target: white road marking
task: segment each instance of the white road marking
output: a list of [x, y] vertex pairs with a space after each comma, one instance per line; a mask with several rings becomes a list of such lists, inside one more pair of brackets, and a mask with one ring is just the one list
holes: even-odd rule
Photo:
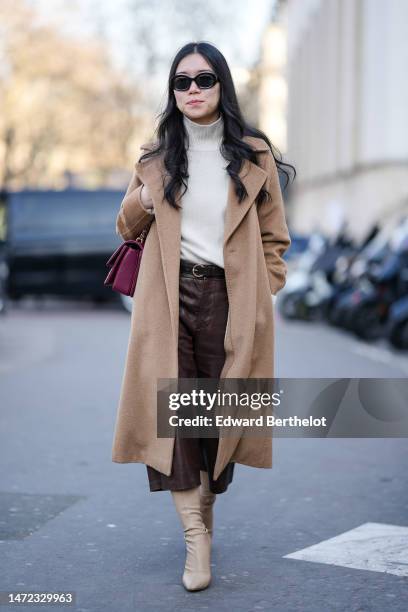
[[284, 556], [286, 558], [315, 562], [358, 569], [388, 573], [408, 577], [408, 527], [396, 525], [368, 522], [354, 529], [306, 548]]

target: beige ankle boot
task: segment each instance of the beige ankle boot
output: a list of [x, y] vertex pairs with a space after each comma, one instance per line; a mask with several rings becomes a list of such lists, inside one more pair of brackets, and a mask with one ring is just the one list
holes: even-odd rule
[[184, 530], [184, 536], [186, 544], [186, 555], [185, 568], [182, 579], [183, 584], [186, 589], [190, 591], [205, 589], [211, 583], [211, 538], [201, 516], [199, 486], [191, 489], [179, 491], [171, 491], [172, 496]]
[[200, 471], [201, 486], [200, 487], [200, 504], [203, 521], [208, 530], [211, 538], [213, 534], [213, 506], [216, 499], [216, 494], [212, 493], [209, 486], [209, 477], [207, 471]]

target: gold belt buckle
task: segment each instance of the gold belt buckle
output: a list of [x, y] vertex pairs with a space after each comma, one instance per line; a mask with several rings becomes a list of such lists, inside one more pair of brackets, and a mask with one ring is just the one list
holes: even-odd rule
[[197, 274], [197, 272], [195, 270], [196, 267], [199, 266], [203, 267], [203, 264], [195, 264], [192, 269], [192, 272], [195, 277], [200, 278], [204, 277], [204, 274]]

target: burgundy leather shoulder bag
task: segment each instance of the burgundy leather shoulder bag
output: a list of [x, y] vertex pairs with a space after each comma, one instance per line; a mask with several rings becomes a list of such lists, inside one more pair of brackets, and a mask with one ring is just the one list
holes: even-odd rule
[[104, 286], [111, 286], [112, 290], [133, 297], [135, 289], [144, 247], [144, 243], [154, 217], [145, 227], [136, 239], [125, 240], [114, 252], [106, 263], [106, 265], [110, 270], [104, 282]]

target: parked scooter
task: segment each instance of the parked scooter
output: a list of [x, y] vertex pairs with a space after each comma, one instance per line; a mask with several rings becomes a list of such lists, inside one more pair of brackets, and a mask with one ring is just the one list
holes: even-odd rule
[[276, 305], [280, 313], [284, 318], [291, 319], [309, 319], [309, 309], [303, 298], [304, 294], [311, 287], [311, 270], [315, 261], [324, 250], [328, 240], [320, 232], [313, 232], [309, 239], [307, 247], [301, 255], [295, 261], [288, 264], [289, 270], [288, 278], [284, 287], [279, 293], [277, 297]]
[[395, 301], [407, 295], [408, 284], [401, 281], [401, 276], [408, 263], [408, 252], [406, 241], [408, 234], [408, 225], [404, 220], [393, 232], [390, 239], [385, 243], [381, 240], [375, 245], [370, 245], [370, 253], [366, 261], [366, 267], [364, 271], [355, 283], [354, 289], [348, 292], [341, 302], [341, 306], [344, 324], [359, 337], [366, 340], [373, 340], [385, 335], [390, 315], [390, 310]]
[[405, 296], [390, 306], [387, 335], [390, 342], [396, 349], [408, 349], [408, 296]]
[[360, 244], [354, 244], [348, 237], [344, 226], [334, 239], [330, 240], [317, 231], [311, 236], [307, 250], [290, 264], [287, 283], [278, 296], [277, 305], [281, 314], [286, 318], [305, 320], [325, 319], [329, 322], [351, 331], [361, 338], [370, 340], [386, 336], [396, 348], [408, 348], [408, 217], [397, 218], [393, 216], [380, 228], [375, 224]]
[[333, 249], [328, 259], [325, 263], [325, 274], [330, 287], [330, 291], [325, 310], [325, 319], [333, 325], [343, 325], [346, 323], [342, 319], [341, 303], [344, 298], [348, 296], [353, 289], [353, 276], [351, 273], [351, 269], [356, 259], [369, 242], [377, 235], [379, 228], [376, 223], [360, 243], [355, 243], [349, 239], [337, 240], [337, 249]]
[[305, 320], [321, 320], [327, 318], [333, 296], [336, 290], [333, 283], [333, 274], [335, 270], [337, 261], [340, 256], [347, 256], [355, 251], [355, 247], [347, 234], [346, 227], [342, 226], [338, 234], [330, 240], [318, 233], [312, 234], [307, 250], [297, 263], [296, 267], [290, 271], [288, 282], [278, 297], [278, 307], [282, 317]]
[[354, 252], [350, 251], [347, 258], [344, 254], [338, 258], [333, 278], [335, 284], [333, 297], [328, 315], [328, 322], [332, 325], [346, 329], [352, 329], [353, 317], [353, 308], [354, 300], [353, 296], [357, 287], [364, 283], [364, 279], [369, 273], [370, 269], [383, 261], [388, 251], [388, 243], [390, 232], [390, 226], [380, 229], [376, 223]]
[[401, 269], [399, 275], [399, 284], [398, 293], [402, 296], [391, 305], [389, 311], [387, 329], [387, 335], [390, 342], [396, 349], [408, 349], [408, 229], [405, 236], [402, 239], [401, 244], [397, 247], [401, 254], [402, 262]]

